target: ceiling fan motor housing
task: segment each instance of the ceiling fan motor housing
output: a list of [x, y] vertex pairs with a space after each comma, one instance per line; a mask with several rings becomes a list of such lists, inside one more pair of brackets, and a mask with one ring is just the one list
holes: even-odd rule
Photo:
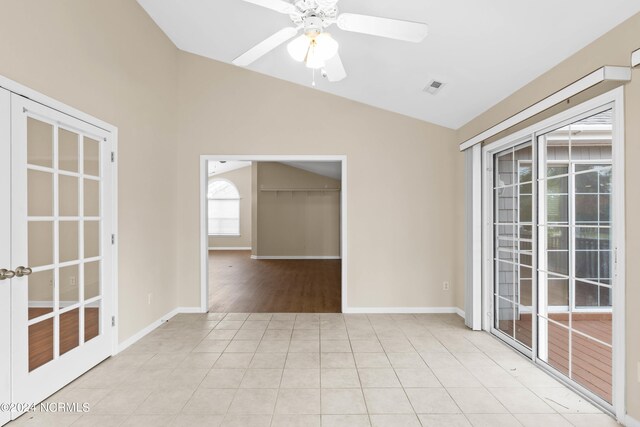
[[313, 35], [322, 32], [322, 30], [335, 22], [338, 14], [338, 11], [336, 6], [337, 0], [300, 0], [293, 3], [297, 10], [289, 15], [293, 23], [304, 28], [305, 33]]

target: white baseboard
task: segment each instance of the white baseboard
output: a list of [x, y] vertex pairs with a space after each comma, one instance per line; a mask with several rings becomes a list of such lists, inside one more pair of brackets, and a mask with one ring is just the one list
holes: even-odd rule
[[241, 251], [250, 250], [253, 248], [249, 247], [208, 247], [209, 252], [210, 251], [223, 250], [236, 250]]
[[626, 413], [624, 420], [621, 420], [624, 426], [629, 427], [640, 427], [640, 421], [639, 421], [627, 414]]
[[135, 343], [144, 337], [179, 313], [201, 313], [203, 312], [200, 307], [177, 307], [160, 318], [147, 326], [118, 345], [117, 353], [121, 352]]
[[344, 313], [382, 314], [457, 314], [464, 313], [463, 311], [456, 307], [347, 307]]
[[457, 307], [455, 309], [456, 314], [457, 314], [464, 319], [465, 317], [465, 311]]
[[267, 256], [251, 255], [251, 259], [268, 260], [317, 260], [315, 259], [322, 260], [328, 260], [341, 259], [341, 256]]
[[202, 307], [197, 307], [193, 306], [195, 307], [178, 307], [177, 310], [178, 310], [177, 313], [206, 313], [206, 311], [204, 311], [200, 308]]

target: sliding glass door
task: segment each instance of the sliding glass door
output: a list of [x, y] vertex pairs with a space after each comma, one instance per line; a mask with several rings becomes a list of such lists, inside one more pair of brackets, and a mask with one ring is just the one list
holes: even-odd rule
[[534, 207], [533, 191], [534, 187], [533, 148], [530, 141], [494, 155], [494, 235], [495, 239], [494, 262], [494, 326], [506, 339], [514, 341], [530, 351], [532, 347], [533, 327], [532, 311], [533, 293], [532, 283], [533, 253], [533, 229]]
[[490, 217], [491, 263], [486, 265], [492, 280], [491, 297], [491, 332], [569, 382], [604, 407], [612, 408], [614, 396], [614, 341], [613, 336], [614, 296], [616, 292], [615, 255], [617, 224], [614, 218], [614, 202], [619, 187], [615, 186], [616, 171], [613, 159], [615, 130], [613, 104], [607, 104], [565, 121], [549, 119], [529, 133], [522, 133], [512, 143], [506, 139], [495, 144], [498, 148], [484, 147], [488, 182], [485, 213]]
[[608, 109], [538, 136], [537, 141], [540, 155], [539, 164], [540, 220], [538, 224], [539, 252], [539, 323], [539, 358], [608, 402], [612, 403], [612, 247], [611, 243], [612, 151], [612, 110]]

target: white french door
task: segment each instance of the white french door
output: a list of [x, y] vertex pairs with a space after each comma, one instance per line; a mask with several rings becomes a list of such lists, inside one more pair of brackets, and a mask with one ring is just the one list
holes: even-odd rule
[[[10, 94], [10, 192], [2, 188], [4, 194], [10, 194], [10, 214], [5, 205], [0, 216], [0, 228], [11, 230], [10, 245], [3, 241], [0, 245], [0, 267], [10, 269], [12, 277], [0, 282], [0, 292], [6, 293], [10, 283], [11, 341], [0, 344], [3, 349], [11, 348], [11, 403], [38, 403], [112, 354], [113, 287], [111, 238], [112, 218], [111, 133], [86, 122], [15, 94]], [[0, 105], [0, 121], [6, 116]], [[4, 105], [7, 101], [3, 93], [0, 102]], [[16, 417], [21, 411], [14, 410], [12, 416]], [[2, 350], [0, 361], [5, 362]]]

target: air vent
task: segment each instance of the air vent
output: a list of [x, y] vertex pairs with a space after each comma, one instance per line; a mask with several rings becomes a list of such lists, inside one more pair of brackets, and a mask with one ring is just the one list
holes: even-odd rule
[[442, 88], [445, 84], [443, 82], [435, 80], [431, 80], [427, 86], [423, 89], [423, 91], [433, 95], [436, 95]]

